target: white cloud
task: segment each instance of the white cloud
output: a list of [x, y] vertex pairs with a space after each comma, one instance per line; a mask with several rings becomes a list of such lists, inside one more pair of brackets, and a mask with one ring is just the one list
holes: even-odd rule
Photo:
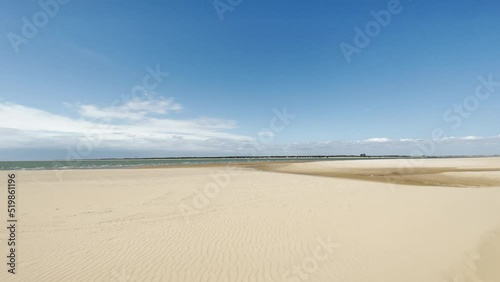
[[0, 102], [0, 132], [9, 137], [0, 139], [0, 149], [17, 148], [75, 147], [89, 141], [94, 148], [144, 149], [164, 149], [179, 150], [202, 149], [206, 141], [212, 139], [239, 142], [246, 140], [252, 140], [252, 138], [227, 132], [236, 127], [236, 121], [202, 117], [195, 119], [174, 119], [165, 117], [168, 113], [182, 110], [182, 106], [171, 99], [158, 97], [150, 100], [131, 100], [121, 105], [101, 108], [94, 105], [79, 105], [75, 106], [80, 116], [76, 119], [13, 103]]
[[94, 105], [75, 105], [82, 117], [93, 119], [118, 120], [127, 120], [136, 121], [142, 119], [148, 115], [157, 114], [157, 115], [168, 114], [172, 112], [178, 112], [183, 109], [182, 105], [178, 104], [171, 98], [168, 99], [163, 97], [150, 96], [146, 99], [142, 99], [134, 98], [121, 105], [117, 106], [105, 107], [100, 108]]
[[462, 140], [479, 140], [483, 139], [483, 137], [475, 136], [465, 136], [467, 137], [463, 137]]
[[423, 140], [421, 139], [415, 139], [407, 138], [404, 138], [400, 139], [400, 142], [418, 142]]
[[[174, 118], [171, 114], [182, 110], [182, 106], [171, 99], [150, 96], [147, 100], [131, 100], [121, 104], [107, 107], [101, 107], [94, 105], [75, 105], [71, 107], [79, 115], [75, 118], [17, 104], [0, 101], [0, 150], [27, 149], [43, 150], [45, 149], [64, 150], [70, 149], [87, 151], [98, 150], [102, 152], [107, 150], [145, 152], [175, 152], [179, 155], [341, 155], [358, 155], [364, 153], [371, 155], [393, 154], [410, 155], [426, 148], [436, 147], [429, 153], [425, 152], [420, 155], [473, 154], [492, 154], [500, 152], [500, 136], [484, 137], [479, 136], [445, 137], [434, 141], [404, 138], [392, 140], [388, 138], [370, 138], [363, 141], [341, 141], [327, 140], [315, 142], [298, 142], [285, 144], [267, 143], [263, 144], [259, 139], [269, 139], [276, 136], [271, 132], [256, 132], [251, 136], [247, 136], [230, 133], [238, 124], [232, 120], [204, 117], [189, 119]], [[88, 154], [79, 157], [89, 157]]]
[[[364, 153], [370, 155], [403, 155], [407, 156], [414, 155], [489, 155], [500, 153], [500, 136], [494, 136], [492, 137], [486, 137], [474, 138], [474, 140], [464, 138], [444, 138], [433, 141], [432, 140], [403, 138], [399, 140], [391, 140], [387, 138], [371, 138], [364, 141], [332, 141], [302, 142], [283, 145], [272, 144], [263, 148], [259, 152], [260, 155], [277, 155], [281, 154], [294, 155], [359, 155]], [[251, 145], [245, 152], [235, 151], [240, 154], [244, 154], [251, 151]]]
[[385, 143], [390, 142], [393, 140], [386, 138], [369, 138], [371, 139], [367, 139], [362, 142], [371, 143]]

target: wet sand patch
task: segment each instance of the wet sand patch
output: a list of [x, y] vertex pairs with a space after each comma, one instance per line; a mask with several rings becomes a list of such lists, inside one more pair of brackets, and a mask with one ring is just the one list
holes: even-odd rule
[[438, 186], [467, 188], [500, 186], [500, 174], [485, 177], [484, 172], [500, 172], [500, 168], [467, 168], [445, 167], [419, 167], [408, 169], [403, 169], [395, 167], [371, 168], [352, 168], [292, 166], [289, 164], [257, 164], [257, 165], [248, 166], [258, 170], [297, 174], [330, 177], [359, 180], [407, 185], [426, 186]]

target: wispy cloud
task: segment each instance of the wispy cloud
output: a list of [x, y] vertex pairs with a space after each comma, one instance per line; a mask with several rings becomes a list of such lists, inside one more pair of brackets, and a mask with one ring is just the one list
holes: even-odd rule
[[403, 142], [418, 142], [423, 140], [421, 139], [417, 139], [407, 138], [403, 138], [398, 141]]
[[0, 131], [9, 137], [0, 140], [0, 148], [18, 148], [29, 147], [34, 148], [68, 146], [75, 146], [84, 139], [96, 142], [98, 148], [144, 149], [143, 150], [164, 148], [184, 150], [201, 149], [205, 143], [211, 140], [237, 141], [252, 140], [250, 137], [230, 133], [229, 130], [236, 128], [236, 121], [204, 117], [192, 119], [185, 119], [173, 118], [168, 115], [182, 110], [183, 106], [170, 98], [158, 97], [144, 99], [132, 99], [120, 105], [105, 107], [88, 104], [83, 105], [77, 104], [70, 107], [78, 113], [78, 118], [73, 118], [14, 103], [0, 102]]
[[72, 43], [69, 43], [65, 45], [72, 51], [78, 55], [91, 60], [103, 63], [107, 63], [111, 62], [111, 59], [107, 56], [89, 48], [82, 47], [76, 44]]
[[168, 114], [172, 112], [180, 112], [183, 106], [175, 102], [173, 98], [155, 97], [150, 97], [147, 99], [134, 98], [121, 105], [108, 107], [100, 107], [93, 105], [75, 105], [82, 117], [93, 119], [115, 120], [128, 120], [135, 121], [140, 120], [149, 115], [155, 114], [160, 115]]
[[386, 143], [391, 141], [390, 139], [386, 138], [369, 138], [371, 139], [367, 139], [362, 142], [369, 143]]
[[462, 140], [479, 140], [483, 139], [483, 137], [477, 136], [467, 136], [462, 138], [464, 139]]
[[8, 102], [0, 101], [0, 150], [23, 149], [49, 149], [64, 150], [69, 147], [73, 148], [92, 143], [93, 149], [101, 151], [112, 150], [142, 152], [176, 152], [180, 154], [237, 155], [273, 155], [294, 155], [379, 154], [390, 154], [411, 155], [426, 151], [421, 149], [436, 146], [435, 155], [454, 154], [492, 154], [500, 151], [500, 136], [480, 136], [448, 137], [432, 140], [403, 138], [395, 140], [383, 137], [375, 137], [359, 141], [340, 141], [328, 140], [313, 142], [300, 142], [280, 144], [256, 144], [259, 133], [248, 136], [231, 133], [237, 126], [237, 121], [207, 117], [182, 119], [175, 115], [185, 108], [173, 99], [159, 96], [149, 96], [142, 99], [135, 98], [119, 104], [105, 107], [91, 104], [73, 104], [68, 106], [78, 115], [72, 117], [48, 112], [44, 110]]

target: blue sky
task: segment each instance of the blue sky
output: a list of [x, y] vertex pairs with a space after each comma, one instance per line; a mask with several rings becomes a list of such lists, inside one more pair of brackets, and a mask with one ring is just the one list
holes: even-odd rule
[[[295, 1], [142, 1], [70, 1], [43, 0], [39, 1], [1, 1], [0, 6], [0, 100], [0, 160], [66, 158], [73, 149], [75, 157], [200, 156], [250, 154], [412, 154], [420, 150], [424, 154], [498, 154], [500, 147], [500, 88], [499, 49], [500, 3], [493, 1]], [[372, 12], [390, 14], [389, 20], [369, 37], [370, 43], [360, 49], [355, 42], [357, 26], [366, 34], [366, 26], [375, 20]], [[161, 81], [149, 81], [156, 86], [132, 97], [130, 93], [137, 86], [142, 86], [149, 69], [160, 69]], [[270, 129], [270, 122], [285, 108], [293, 116], [279, 131]], [[347, 59], [339, 45], [343, 42], [359, 50]], [[37, 32], [23, 33], [24, 18], [36, 27]], [[474, 91], [488, 79], [494, 82], [481, 88], [481, 100]], [[459, 114], [454, 106], [469, 103], [466, 111]], [[434, 139], [431, 133], [441, 128], [444, 134]], [[220, 7], [231, 7], [220, 16]]]

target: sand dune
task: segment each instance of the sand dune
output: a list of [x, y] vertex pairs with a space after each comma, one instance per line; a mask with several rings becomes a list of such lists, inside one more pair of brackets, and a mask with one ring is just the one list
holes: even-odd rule
[[[413, 171], [399, 169], [410, 166], [399, 160], [343, 161], [307, 163], [260, 167], [187, 167], [181, 168], [19, 172], [19, 265], [15, 276], [8, 274], [5, 267], [0, 273], [0, 281], [215, 281], [357, 281], [430, 281], [471, 281], [500, 282], [500, 270], [496, 267], [500, 261], [500, 158], [468, 159], [426, 160], [417, 164]], [[0, 254], [7, 254], [6, 229], [0, 228]], [[0, 189], [0, 199], [6, 200], [5, 189]], [[0, 181], [6, 184], [6, 173], [2, 173]]]

